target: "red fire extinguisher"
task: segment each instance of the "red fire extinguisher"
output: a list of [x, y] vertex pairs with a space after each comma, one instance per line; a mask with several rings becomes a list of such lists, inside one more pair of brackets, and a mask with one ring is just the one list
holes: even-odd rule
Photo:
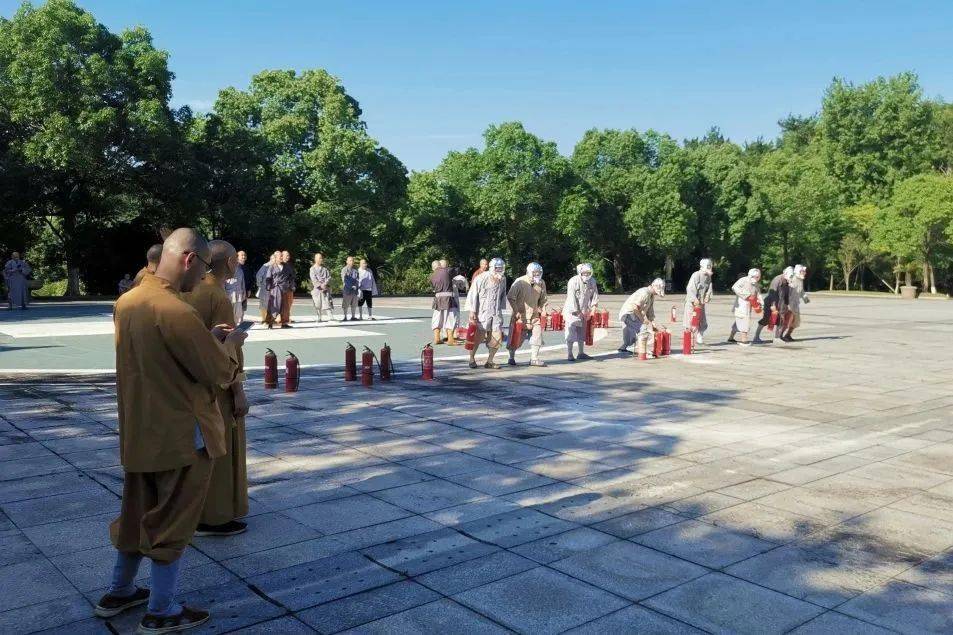
[[670, 321], [674, 324], [677, 320], [677, 309], [676, 305], [672, 305], [670, 317]]
[[345, 364], [344, 377], [345, 381], [356, 381], [356, 348], [350, 343], [348, 341], [345, 351]]
[[748, 299], [750, 305], [754, 312], [760, 314], [762, 311], [762, 306], [759, 298], [757, 294], [752, 294]]
[[[468, 325], [465, 336], [465, 349], [469, 351], [475, 350], [476, 346], [477, 326], [477, 322], [470, 322]], [[431, 359], [432, 357], [432, 350], [431, 352]]]
[[592, 346], [594, 343], [595, 316], [593, 313], [589, 313], [585, 318], [584, 326], [585, 330], [585, 345]]
[[434, 365], [433, 348], [429, 343], [427, 343], [421, 353], [421, 378], [425, 380], [434, 380]]
[[778, 322], [778, 310], [772, 310], [768, 323], [768, 328], [773, 329], [777, 326]]
[[382, 381], [388, 381], [391, 379], [395, 369], [392, 360], [390, 347], [385, 343], [380, 352], [380, 357], [379, 362], [381, 378]]
[[273, 389], [277, 388], [277, 383], [278, 379], [277, 372], [277, 357], [273, 350], [269, 349], [266, 349], [265, 359], [264, 384], [265, 389]]
[[668, 357], [671, 353], [671, 332], [666, 330], [667, 331], [663, 331], [663, 355]]
[[701, 312], [701, 308], [697, 306], [693, 306], [692, 312], [691, 323], [690, 322], [691, 329], [696, 330], [700, 327]]
[[663, 339], [663, 335], [662, 331], [654, 331], [653, 352], [653, 357], [658, 358], [662, 356], [664, 348]]
[[515, 320], [510, 337], [511, 346], [515, 349], [520, 347], [523, 342], [524, 326], [522, 320]]
[[297, 392], [299, 387], [300, 379], [299, 359], [292, 353], [288, 351], [286, 361], [285, 384], [285, 392], [290, 393]]
[[602, 328], [609, 328], [610, 312], [606, 309], [602, 309], [602, 317], [601, 324]]
[[549, 330], [549, 323], [548, 316], [545, 312], [541, 312], [540, 317], [540, 325], [542, 330], [545, 331]]
[[690, 355], [693, 353], [694, 339], [694, 335], [693, 331], [689, 329], [685, 329], [683, 333], [682, 350], [682, 355]]
[[373, 373], [374, 353], [366, 345], [362, 354], [362, 373], [361, 382], [363, 386], [368, 387], [373, 386]]

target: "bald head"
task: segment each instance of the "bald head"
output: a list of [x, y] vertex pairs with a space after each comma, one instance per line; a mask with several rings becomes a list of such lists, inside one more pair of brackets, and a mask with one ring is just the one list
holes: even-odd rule
[[210, 251], [210, 262], [213, 275], [217, 278], [224, 279], [233, 275], [237, 264], [237, 251], [231, 244], [226, 241], [220, 240], [213, 240], [208, 243]]
[[162, 255], [156, 271], [156, 276], [167, 280], [175, 288], [180, 291], [190, 291], [204, 275], [210, 263], [210, 250], [206, 239], [194, 229], [188, 228], [179, 228], [170, 233], [163, 244]]
[[154, 244], [146, 251], [146, 258], [148, 265], [152, 265], [153, 271], [160, 261], [163, 249], [163, 244]]

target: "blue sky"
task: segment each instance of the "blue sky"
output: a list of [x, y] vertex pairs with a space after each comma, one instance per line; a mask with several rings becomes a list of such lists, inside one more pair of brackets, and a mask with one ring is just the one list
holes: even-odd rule
[[[736, 142], [777, 136], [777, 120], [790, 113], [807, 114], [817, 111], [824, 89], [834, 75], [858, 82], [904, 70], [916, 71], [927, 96], [953, 99], [953, 1], [699, 1], [643, 2], [562, 1], [324, 2], [299, 0], [79, 0], [113, 31], [139, 23], [150, 29], [158, 46], [171, 52], [170, 65], [176, 76], [173, 103], [208, 109], [222, 86], [246, 87], [252, 74], [267, 68], [324, 68], [338, 77], [362, 106], [370, 132], [412, 169], [429, 169], [451, 150], [479, 144], [487, 124], [519, 119], [533, 132], [556, 143], [567, 155], [585, 130], [592, 127], [653, 128], [683, 138], [701, 135], [714, 124]], [[10, 17], [20, 2], [0, 0], [0, 14]]]

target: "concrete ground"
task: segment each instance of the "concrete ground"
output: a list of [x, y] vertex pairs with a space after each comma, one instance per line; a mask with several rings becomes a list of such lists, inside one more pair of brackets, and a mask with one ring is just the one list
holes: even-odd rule
[[[642, 361], [616, 355], [619, 332], [613, 325], [591, 362], [561, 363], [559, 350], [547, 353], [550, 367], [470, 371], [457, 362], [440, 362], [434, 383], [407, 376], [369, 389], [343, 382], [336, 371], [310, 371], [297, 394], [264, 391], [256, 374], [248, 387], [255, 404], [248, 422], [251, 511], [248, 533], [226, 539], [198, 538], [185, 558], [181, 589], [184, 601], [212, 608], [213, 620], [204, 632], [281, 633], [557, 633], [818, 633], [953, 633], [953, 303], [828, 297], [817, 295], [806, 308], [798, 342], [745, 348], [719, 343], [729, 326], [727, 299], [719, 298], [711, 312], [710, 344], [694, 356]], [[114, 559], [105, 528], [118, 511], [122, 474], [118, 464], [114, 389], [106, 377], [48, 383], [41, 377], [13, 377], [0, 386], [0, 632], [133, 633], [141, 609], [105, 622], [92, 617], [92, 603], [103, 591]]]

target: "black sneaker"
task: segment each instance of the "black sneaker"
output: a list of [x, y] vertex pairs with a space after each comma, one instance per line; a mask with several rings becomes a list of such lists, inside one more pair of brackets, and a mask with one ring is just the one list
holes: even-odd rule
[[593, 359], [588, 354], [584, 353], [579, 353], [576, 357], [577, 360], [586, 360]]
[[517, 364], [516, 360], [514, 358], [510, 358], [508, 361], [508, 365], [512, 366], [516, 366]]
[[151, 590], [137, 587], [134, 593], [125, 597], [114, 596], [109, 594], [104, 595], [98, 602], [95, 607], [94, 612], [96, 616], [104, 618], [112, 617], [130, 608], [147, 603]]
[[208, 621], [211, 615], [208, 611], [183, 606], [180, 614], [168, 617], [146, 613], [140, 623], [137, 631], [138, 635], [155, 635], [186, 630], [196, 627]]
[[199, 524], [195, 532], [194, 536], [213, 536], [222, 537], [235, 535], [243, 533], [247, 530], [247, 524], [236, 520], [219, 525], [215, 525]]
[[478, 368], [478, 366], [477, 362], [473, 361], [470, 361], [469, 364], [469, 368], [474, 369]]

